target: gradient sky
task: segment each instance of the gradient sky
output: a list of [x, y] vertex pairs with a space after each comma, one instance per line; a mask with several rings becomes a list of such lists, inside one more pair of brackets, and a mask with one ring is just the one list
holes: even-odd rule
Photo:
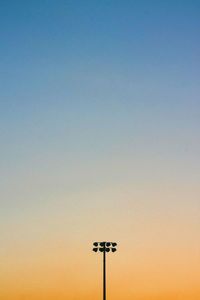
[[108, 300], [200, 300], [200, 294], [200, 69], [200, 2], [196, 0], [169, 1], [149, 0], [76, 0], [28, 0], [0, 0], [0, 34], [1, 38], [0, 57], [1, 78], [0, 99], [0, 150], [1, 156], [0, 179], [0, 300], [100, 300], [102, 296], [101, 267], [101, 256], [91, 252], [93, 241], [108, 240], [119, 242], [118, 252], [108, 257]]

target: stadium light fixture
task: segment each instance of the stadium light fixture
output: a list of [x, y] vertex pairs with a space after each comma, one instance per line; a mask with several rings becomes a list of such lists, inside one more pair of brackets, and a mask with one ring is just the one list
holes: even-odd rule
[[113, 252], [113, 253], [117, 251], [116, 247], [117, 245], [117, 243], [115, 242], [94, 242], [93, 245], [94, 246], [93, 251], [96, 252], [100, 251], [99, 252], [103, 253], [103, 300], [106, 300], [106, 252]]

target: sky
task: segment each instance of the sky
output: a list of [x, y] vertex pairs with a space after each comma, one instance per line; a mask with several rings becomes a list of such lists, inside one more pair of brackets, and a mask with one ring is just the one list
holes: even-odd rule
[[102, 254], [92, 253], [92, 242], [97, 241], [117, 241], [119, 251], [107, 254], [108, 276], [108, 299], [123, 300], [200, 300], [200, 294], [200, 171], [200, 59], [200, 1], [172, 0], [165, 1], [151, 0], [64, 0], [55, 1], [51, 0], [0, 0], [0, 155], [0, 265], [0, 299], [5, 300], [102, 300]]

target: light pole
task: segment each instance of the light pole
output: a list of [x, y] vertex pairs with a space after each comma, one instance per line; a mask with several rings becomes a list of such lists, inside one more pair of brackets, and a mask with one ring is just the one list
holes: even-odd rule
[[106, 300], [106, 252], [110, 252], [110, 251], [114, 252], [118, 249], [116, 249], [117, 243], [115, 242], [94, 242], [93, 245], [94, 246], [93, 250], [94, 252], [98, 252], [99, 251], [103, 253], [103, 300]]

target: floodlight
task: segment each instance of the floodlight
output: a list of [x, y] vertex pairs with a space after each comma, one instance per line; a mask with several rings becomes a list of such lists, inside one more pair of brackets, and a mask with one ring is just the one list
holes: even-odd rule
[[105, 246], [105, 242], [100, 242], [100, 246], [103, 247]]
[[106, 248], [99, 248], [100, 252], [104, 252], [104, 249]]
[[96, 248], [98, 246], [98, 242], [94, 242], [93, 244]]
[[112, 241], [112, 246], [115, 247], [117, 246], [117, 243], [113, 242]]
[[116, 251], [116, 248], [113, 248], [111, 249], [113, 253], [114, 252]]
[[96, 252], [98, 251], [98, 248], [93, 248], [93, 251]]
[[110, 248], [105, 248], [106, 252], [109, 252], [110, 250]]
[[110, 241], [109, 243], [108, 241], [106, 244], [106, 247], [110, 247], [111, 245]]

